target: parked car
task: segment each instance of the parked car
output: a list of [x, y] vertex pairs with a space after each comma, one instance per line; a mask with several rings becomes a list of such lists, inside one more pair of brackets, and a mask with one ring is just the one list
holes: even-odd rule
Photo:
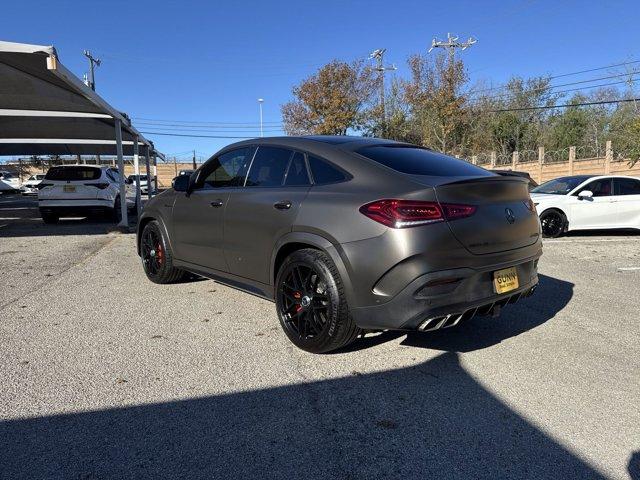
[[42, 173], [40, 174], [36, 174], [32, 175], [23, 183], [21, 187], [21, 191], [23, 195], [37, 195], [38, 191], [38, 186], [42, 181], [45, 177], [46, 174]]
[[557, 237], [568, 231], [579, 230], [608, 229], [640, 229], [640, 178], [610, 175], [604, 176], [576, 175], [557, 178], [547, 182], [532, 190], [531, 195], [540, 217], [543, 235], [547, 237]]
[[503, 170], [493, 169], [491, 171], [500, 175], [510, 176], [516, 176], [521, 177], [527, 179], [529, 186], [529, 190], [531, 190], [539, 185], [533, 180], [528, 172], [509, 170]]
[[[140, 189], [142, 194], [147, 194], [148, 192], [148, 179], [147, 175], [139, 175], [140, 179]], [[127, 177], [126, 183], [134, 188], [135, 188], [136, 180], [136, 176], [137, 175], [133, 174]]]
[[178, 175], [179, 176], [186, 175], [188, 176], [195, 172], [195, 170], [189, 169], [182, 169], [184, 170], [179, 170]]
[[19, 177], [8, 171], [0, 171], [0, 193], [12, 193], [20, 191], [20, 181]]
[[[39, 184], [38, 201], [40, 213], [45, 223], [56, 223], [60, 217], [79, 216], [108, 215], [116, 224], [121, 219], [120, 196], [120, 186], [121, 178], [117, 169], [104, 166], [80, 165], [64, 165], [51, 167], [47, 173], [44, 180]], [[129, 207], [134, 203], [127, 200]]]
[[326, 352], [350, 344], [362, 330], [394, 329], [427, 331], [451, 327], [478, 314], [499, 314], [500, 308], [533, 293], [538, 281], [536, 265], [541, 254], [540, 225], [523, 178], [497, 175], [466, 162], [413, 145], [372, 138], [315, 136], [256, 139], [231, 145], [209, 159], [192, 176], [176, 176], [172, 187], [147, 203], [138, 225], [138, 249], [147, 278], [156, 283], [176, 282], [187, 271], [205, 276], [275, 302], [281, 326], [294, 345], [311, 352]]

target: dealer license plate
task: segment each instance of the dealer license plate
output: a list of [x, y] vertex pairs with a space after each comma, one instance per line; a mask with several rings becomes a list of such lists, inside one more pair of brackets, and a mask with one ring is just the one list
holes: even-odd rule
[[494, 272], [494, 286], [496, 293], [500, 294], [508, 292], [517, 289], [519, 286], [518, 277], [516, 267], [510, 267], [510, 268], [499, 270]]
[[63, 187], [63, 191], [66, 193], [75, 193], [76, 191], [76, 186], [72, 185], [64, 185]]

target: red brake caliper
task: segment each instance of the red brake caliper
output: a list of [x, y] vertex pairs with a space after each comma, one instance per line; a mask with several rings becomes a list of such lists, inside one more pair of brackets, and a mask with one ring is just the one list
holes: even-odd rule
[[[302, 297], [301, 292], [294, 292], [293, 296], [298, 302], [301, 298]], [[302, 307], [299, 303], [295, 305], [296, 314], [297, 313], [302, 309]]]
[[163, 263], [163, 250], [161, 245], [159, 243], [156, 247], [156, 254], [158, 263], [161, 264]]

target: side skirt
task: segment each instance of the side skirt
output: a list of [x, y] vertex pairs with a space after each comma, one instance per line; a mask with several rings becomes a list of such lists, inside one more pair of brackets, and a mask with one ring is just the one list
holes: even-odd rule
[[208, 278], [225, 285], [259, 297], [270, 301], [274, 303], [274, 293], [273, 286], [265, 284], [225, 272], [223, 272], [176, 259], [174, 259], [174, 266], [198, 275]]

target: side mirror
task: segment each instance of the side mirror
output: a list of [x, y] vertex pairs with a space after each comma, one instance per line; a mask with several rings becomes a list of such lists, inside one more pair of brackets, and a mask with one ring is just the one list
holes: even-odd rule
[[581, 200], [591, 199], [593, 196], [593, 192], [588, 190], [582, 190], [578, 195], [578, 199]]
[[180, 175], [175, 177], [172, 181], [172, 187], [175, 191], [182, 192], [188, 192], [189, 188], [190, 181], [190, 177], [186, 175]]

